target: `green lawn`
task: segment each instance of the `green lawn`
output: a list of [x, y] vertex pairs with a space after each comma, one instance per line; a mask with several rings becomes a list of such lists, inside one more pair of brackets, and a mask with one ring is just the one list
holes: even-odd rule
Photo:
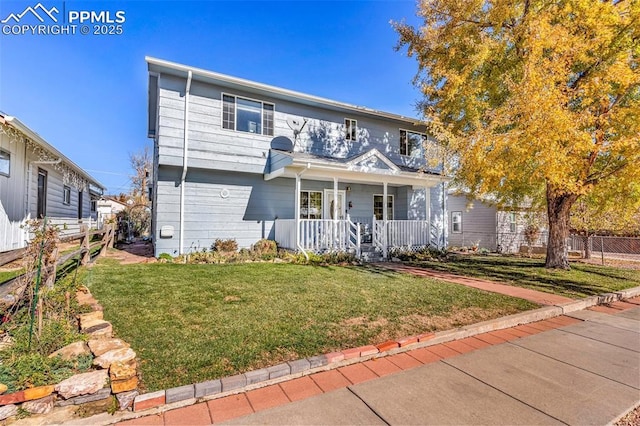
[[635, 270], [593, 265], [575, 262], [571, 262], [571, 270], [549, 270], [544, 267], [544, 259], [533, 259], [510, 256], [484, 256], [458, 255], [445, 262], [426, 261], [412, 262], [413, 264], [440, 271], [498, 281], [517, 286], [572, 297], [582, 297], [634, 287], [640, 285], [640, 270]]
[[21, 274], [23, 272], [22, 268], [17, 270], [8, 270], [10, 271], [4, 270], [0, 270], [0, 283], [3, 283]]
[[106, 319], [112, 322], [117, 336], [130, 343], [141, 359], [144, 385], [150, 391], [222, 377], [291, 360], [367, 344], [377, 344], [386, 340], [434, 330], [448, 329], [537, 307], [526, 301], [480, 291], [462, 286], [370, 268], [348, 267], [324, 267], [263, 263], [216, 265], [155, 264], [119, 265], [110, 260], [101, 260], [96, 266], [83, 270], [81, 278], [104, 307]]

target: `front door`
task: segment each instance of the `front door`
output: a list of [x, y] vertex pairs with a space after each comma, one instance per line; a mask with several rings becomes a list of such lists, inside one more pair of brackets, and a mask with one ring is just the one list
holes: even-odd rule
[[324, 200], [325, 198], [323, 217], [325, 219], [345, 219], [346, 215], [345, 208], [346, 204], [345, 200], [346, 196], [344, 190], [338, 190], [338, 217], [336, 218], [333, 217], [334, 195], [333, 189], [325, 189], [324, 194]]

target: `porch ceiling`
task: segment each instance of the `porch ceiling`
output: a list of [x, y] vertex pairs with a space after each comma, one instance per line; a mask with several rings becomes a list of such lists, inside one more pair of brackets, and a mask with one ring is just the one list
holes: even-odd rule
[[[343, 182], [369, 184], [381, 184], [386, 183], [390, 185], [406, 185], [418, 187], [432, 187], [448, 179], [439, 175], [418, 171], [404, 171], [394, 164], [385, 156], [375, 149], [353, 159], [340, 159], [319, 157], [303, 153], [293, 153], [274, 150], [270, 151], [270, 172], [264, 174], [264, 180], [270, 180], [280, 177], [295, 178], [299, 173], [302, 179], [309, 180], [331, 181], [335, 178]], [[378, 162], [370, 160], [375, 157], [381, 161]]]

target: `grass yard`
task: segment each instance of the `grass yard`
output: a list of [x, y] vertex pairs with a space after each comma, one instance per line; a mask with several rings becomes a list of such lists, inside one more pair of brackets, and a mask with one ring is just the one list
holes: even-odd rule
[[559, 270], [549, 270], [544, 267], [544, 259], [536, 258], [532, 259], [508, 256], [458, 255], [445, 262], [427, 261], [411, 262], [417, 266], [423, 266], [430, 269], [497, 281], [512, 285], [561, 295], [569, 297], [583, 297], [640, 286], [640, 270], [625, 269], [574, 262], [571, 263], [571, 270], [567, 271]]
[[291, 360], [367, 344], [378, 344], [386, 340], [429, 331], [446, 329], [535, 308], [536, 306], [526, 301], [480, 291], [462, 286], [370, 268], [348, 267], [320, 267], [286, 264], [258, 263], [219, 265], [152, 264], [119, 265], [112, 260], [101, 260], [92, 268], [83, 270], [82, 279], [105, 308], [105, 318], [112, 322], [117, 335], [131, 344], [141, 360], [144, 386], [150, 391], [227, 376]]

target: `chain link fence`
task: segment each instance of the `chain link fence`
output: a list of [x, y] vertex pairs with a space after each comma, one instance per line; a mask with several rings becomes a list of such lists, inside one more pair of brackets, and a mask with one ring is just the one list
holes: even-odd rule
[[592, 258], [601, 257], [603, 265], [606, 259], [628, 261], [640, 261], [640, 237], [600, 236], [596, 235], [588, 237], [577, 235], [573, 235], [569, 237], [569, 249], [572, 251], [577, 251], [581, 252], [584, 258]]

